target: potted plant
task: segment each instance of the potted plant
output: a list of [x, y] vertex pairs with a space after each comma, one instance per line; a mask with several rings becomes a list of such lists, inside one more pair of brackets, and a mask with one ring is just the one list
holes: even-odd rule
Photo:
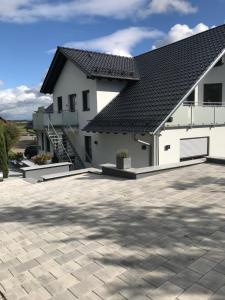
[[32, 160], [33, 160], [35, 164], [42, 165], [48, 164], [51, 163], [51, 159], [52, 159], [51, 155], [50, 155], [46, 153], [42, 154], [41, 154], [33, 157]]
[[118, 150], [116, 157], [116, 167], [119, 169], [127, 169], [131, 168], [131, 157], [129, 157], [129, 154], [127, 149], [123, 149], [119, 151]]

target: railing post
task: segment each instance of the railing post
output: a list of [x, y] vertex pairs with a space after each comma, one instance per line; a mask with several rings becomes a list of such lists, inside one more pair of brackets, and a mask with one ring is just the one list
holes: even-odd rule
[[216, 106], [214, 106], [214, 127], [216, 123]]

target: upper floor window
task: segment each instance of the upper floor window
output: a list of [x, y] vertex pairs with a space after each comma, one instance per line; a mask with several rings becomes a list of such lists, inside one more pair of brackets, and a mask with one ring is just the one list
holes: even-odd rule
[[82, 92], [83, 98], [83, 111], [89, 111], [90, 109], [90, 103], [89, 90], [84, 91]]
[[57, 105], [58, 113], [61, 113], [62, 111], [62, 97], [58, 97], [57, 100]]
[[204, 103], [205, 105], [216, 104], [221, 104], [222, 102], [222, 83], [218, 83], [216, 84], [205, 84], [204, 87]]
[[69, 95], [69, 111], [71, 112], [75, 112], [75, 107], [76, 101], [75, 103], [76, 99], [76, 94], [73, 94]]
[[184, 103], [184, 105], [194, 105], [195, 101], [195, 90], [192, 91], [192, 92], [187, 98]]

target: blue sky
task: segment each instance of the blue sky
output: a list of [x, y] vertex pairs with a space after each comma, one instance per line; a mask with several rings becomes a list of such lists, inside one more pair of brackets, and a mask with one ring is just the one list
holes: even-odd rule
[[72, 47], [78, 47], [122, 55], [135, 55], [150, 50], [154, 47], [160, 46], [199, 32], [215, 25], [219, 25], [225, 23], [225, 0], [200, 0], [196, 1], [190, 0], [116, 0], [112, 1], [94, 0], [66, 0], [62, 1], [56, 0], [0, 0], [0, 35], [1, 39], [0, 56], [0, 114], [8, 118], [30, 118], [32, 110], [36, 109], [38, 105], [45, 105], [50, 102], [50, 97], [40, 95], [38, 91], [41, 82], [48, 68], [53, 56], [53, 50], [58, 45], [68, 45]]

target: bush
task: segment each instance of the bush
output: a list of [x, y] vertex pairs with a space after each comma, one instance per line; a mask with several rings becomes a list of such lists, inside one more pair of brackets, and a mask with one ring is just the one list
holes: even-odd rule
[[41, 154], [33, 157], [32, 159], [35, 164], [42, 165], [46, 164], [47, 162], [48, 161], [52, 159], [51, 155], [44, 153], [45, 154]]
[[8, 177], [8, 160], [6, 147], [6, 143], [4, 131], [4, 127], [3, 124], [0, 123], [0, 169], [1, 169], [3, 173], [3, 177], [6, 178]]
[[128, 158], [129, 156], [128, 150], [126, 149], [121, 149], [121, 150], [117, 152], [117, 157], [120, 158]]

